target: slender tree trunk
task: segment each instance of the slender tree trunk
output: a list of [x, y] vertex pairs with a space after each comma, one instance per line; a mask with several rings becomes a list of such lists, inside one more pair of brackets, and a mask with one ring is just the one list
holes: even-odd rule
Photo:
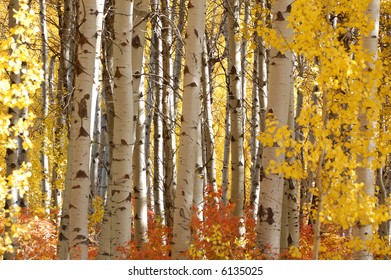
[[[225, 109], [225, 126], [224, 151], [223, 155], [222, 176], [222, 201], [225, 206], [228, 201], [228, 193], [230, 184], [229, 177], [229, 171], [231, 148], [230, 144], [231, 138], [231, 128], [230, 105], [230, 80], [228, 71], [225, 70], [225, 78], [227, 89]], [[228, 25], [226, 19], [224, 22], [224, 31], [223, 31], [225, 39], [225, 52], [228, 53], [228, 48], [229, 44], [228, 39]], [[226, 8], [224, 12], [226, 18], [229, 11]], [[228, 0], [224, 0], [224, 5], [228, 7]]]
[[93, 126], [92, 137], [91, 159], [90, 174], [90, 205], [92, 201], [92, 198], [98, 195], [99, 177], [98, 169], [99, 167], [99, 163], [101, 159], [100, 151], [101, 151], [100, 147], [101, 143], [100, 144], [101, 136], [101, 99], [99, 95], [92, 106], [95, 106], [95, 114]]
[[[175, 56], [173, 66], [173, 85], [174, 107], [174, 111], [176, 115], [178, 104], [177, 103], [178, 98], [180, 86], [182, 69], [183, 51], [183, 46], [184, 44], [182, 36], [185, 24], [185, 0], [180, 0], [179, 7], [178, 18], [176, 39], [175, 52]], [[174, 10], [174, 8], [176, 7], [172, 6]]]
[[50, 214], [50, 210], [52, 194], [51, 193], [52, 190], [49, 181], [49, 164], [48, 157], [46, 154], [46, 143], [45, 139], [47, 134], [45, 122], [48, 115], [49, 99], [49, 77], [48, 38], [48, 33], [46, 21], [46, 0], [40, 0], [40, 21], [42, 48], [41, 46], [42, 64], [43, 74], [44, 78], [41, 86], [42, 94], [42, 103], [43, 133], [44, 137], [42, 143], [42, 148], [40, 156], [41, 165], [43, 177], [42, 182], [43, 206], [44, 206], [47, 214]]
[[227, 94], [226, 105], [225, 128], [224, 149], [223, 157], [222, 176], [222, 200], [224, 205], [226, 205], [228, 201], [229, 178], [229, 172], [230, 152], [231, 148], [230, 143], [231, 125], [230, 116], [229, 101], [228, 92]]
[[[11, 246], [13, 247], [13, 251], [6, 251], [3, 256], [4, 260], [11, 260], [15, 259], [17, 247], [16, 239], [13, 237], [14, 233], [13, 227], [17, 222], [18, 207], [20, 204], [20, 196], [17, 182], [6, 182], [9, 188], [4, 208], [5, 212], [5, 233], [11, 240]], [[15, 147], [10, 147], [6, 148], [6, 155], [5, 159], [6, 167], [6, 177], [12, 176], [19, 168], [18, 155], [20, 152], [17, 144]], [[10, 133], [9, 138], [18, 143], [18, 131], [12, 131], [12, 128], [15, 127], [20, 118], [21, 110], [17, 107], [13, 108], [9, 106], [8, 113], [10, 115], [9, 124]], [[19, 0], [11, 0], [8, 7], [8, 25], [9, 29], [16, 28], [17, 22], [14, 16], [19, 9]], [[10, 83], [11, 87], [20, 83], [21, 81], [21, 77], [20, 73], [12, 72], [10, 76]], [[16, 38], [16, 35], [12, 36]]]
[[[284, 184], [283, 202], [282, 207], [281, 230], [281, 253], [285, 252], [289, 250], [290, 246], [299, 246], [299, 229], [298, 194], [298, 190], [296, 182], [292, 179], [285, 179]], [[288, 122], [289, 128], [292, 132], [292, 137], [294, 140], [294, 98], [291, 94], [290, 99]], [[291, 161], [295, 159], [286, 158], [286, 161]]]
[[203, 113], [204, 123], [203, 128], [205, 141], [205, 151], [206, 177], [206, 182], [213, 190], [213, 191], [217, 192], [216, 172], [215, 153], [215, 145], [213, 127], [212, 104], [211, 96], [212, 94], [211, 89], [211, 85], [210, 70], [207, 51], [206, 43], [204, 43], [203, 60], [203, 80], [202, 78], [203, 86]]
[[170, 20], [172, 17], [170, 8], [168, 0], [162, 0], [162, 55], [163, 71], [162, 108], [164, 117], [163, 122], [164, 159], [164, 197], [166, 221], [168, 226], [173, 226], [174, 199], [176, 186], [176, 160], [175, 153], [176, 147], [175, 120], [176, 114], [175, 110], [173, 86], [173, 65], [171, 56], [172, 50], [172, 30]]
[[[57, 120], [56, 136], [57, 140], [61, 138], [61, 131], [59, 128], [67, 124], [67, 120], [70, 110], [65, 109], [67, 102], [73, 92], [74, 72], [73, 64], [75, 56], [75, 45], [73, 40], [75, 33], [75, 26], [76, 5], [75, 0], [64, 0], [64, 11], [62, 15], [61, 5], [58, 12], [59, 18], [61, 44], [61, 53], [59, 73], [59, 85], [58, 87], [59, 91], [57, 99], [58, 107], [63, 108]], [[63, 200], [61, 212], [61, 217], [59, 231], [59, 238], [57, 248], [57, 257], [62, 260], [69, 259], [69, 213], [70, 191], [72, 175], [71, 170], [72, 156], [71, 143], [70, 139], [75, 139], [75, 136], [70, 136], [71, 132], [68, 132], [68, 142], [67, 153], [68, 157], [67, 162], [65, 180], [65, 189], [63, 192]], [[57, 173], [57, 166], [54, 167], [54, 172]]]
[[239, 217], [243, 216], [244, 202], [244, 129], [243, 124], [244, 112], [243, 110], [244, 106], [242, 97], [241, 82], [241, 66], [240, 43], [235, 40], [235, 37], [238, 33], [239, 25], [238, 21], [239, 17], [239, 0], [228, 0], [228, 45], [229, 51], [228, 62], [229, 80], [230, 78], [229, 89], [229, 103], [231, 122], [231, 180], [232, 184], [231, 189], [231, 197], [230, 201], [235, 204], [234, 215]]
[[99, 80], [97, 73], [99, 69], [100, 45], [99, 34], [102, 29], [103, 1], [89, 1], [80, 1], [79, 8], [78, 55], [75, 68], [76, 72], [75, 91], [73, 97], [71, 132], [71, 137], [70, 141], [72, 166], [71, 171], [72, 176], [69, 208], [70, 222], [70, 259], [88, 259], [88, 201], [90, 189], [90, 159], [91, 137], [92, 125], [91, 127], [92, 101], [96, 99]]
[[[281, 215], [281, 209], [283, 201], [283, 186], [284, 180], [281, 174], [264, 174], [262, 177], [258, 214], [257, 233], [257, 241], [260, 248], [265, 251], [269, 258], [276, 258], [280, 251]], [[277, 128], [287, 124], [288, 120], [289, 103], [290, 97], [292, 95], [293, 71], [292, 55], [289, 50], [282, 53], [278, 50], [272, 47], [270, 53], [268, 88], [268, 113], [278, 121]], [[272, 3], [272, 16], [273, 14], [272, 28], [276, 29], [283, 38], [288, 39], [293, 32], [287, 27], [288, 23], [286, 20], [289, 15], [291, 0], [277, 0]], [[265, 147], [263, 151], [262, 165], [265, 171], [268, 167], [271, 160], [277, 163], [284, 162], [285, 156], [283, 153], [276, 157], [276, 149], [279, 147]]]
[[133, 178], [134, 188], [134, 223], [135, 241], [138, 241], [139, 246], [147, 240], [147, 227], [148, 223], [147, 218], [147, 192], [145, 152], [145, 125], [144, 72], [144, 63], [145, 35], [148, 13], [149, 0], [139, 0], [134, 3], [134, 19], [133, 17], [134, 26], [132, 44], [132, 57], [133, 79], [134, 110], [136, 122], [136, 139], [133, 156], [134, 166], [134, 174]]
[[101, 227], [101, 233], [98, 252], [97, 259], [104, 260], [110, 259], [111, 215], [112, 211], [111, 207], [112, 193], [108, 189], [112, 159], [112, 148], [114, 115], [113, 98], [113, 48], [114, 28], [113, 24], [114, 18], [114, 0], [107, 0], [105, 4], [104, 32], [105, 36], [102, 37], [103, 68], [102, 79], [102, 96], [105, 103], [105, 110], [104, 117], [102, 121], [102, 142], [105, 146], [104, 159], [102, 170], [100, 192], [104, 200], [104, 215]]
[[[250, 151], [252, 160], [251, 171], [251, 180], [250, 203], [252, 206], [254, 217], [256, 219], [258, 207], [260, 188], [262, 155], [263, 149], [262, 145], [256, 138], [260, 132], [265, 132], [265, 123], [267, 100], [267, 51], [263, 39], [256, 34], [254, 34], [257, 45], [256, 51], [254, 54], [253, 87], [252, 106], [252, 119]], [[265, 0], [258, 0], [257, 3], [263, 7], [265, 7]], [[259, 15], [258, 16], [259, 20], [262, 20]]]
[[164, 170], [163, 161], [164, 157], [163, 144], [163, 122], [162, 118], [163, 112], [163, 70], [162, 41], [161, 36], [162, 28], [162, 24], [159, 13], [161, 8], [158, 0], [152, 0], [151, 2], [153, 14], [151, 21], [153, 31], [153, 35], [151, 45], [154, 55], [154, 62], [152, 76], [153, 81], [152, 88], [154, 99], [153, 128], [154, 126], [154, 141], [153, 178], [154, 202], [155, 216], [164, 224], [166, 224], [165, 206], [164, 199]]
[[188, 4], [188, 24], [186, 40], [186, 49], [184, 75], [184, 88], [179, 151], [178, 182], [175, 205], [173, 235], [173, 241], [172, 254], [174, 259], [183, 258], [182, 254], [188, 249], [191, 237], [190, 226], [190, 222], [192, 215], [192, 208], [194, 189], [195, 176], [197, 176], [197, 168], [196, 164], [197, 148], [194, 146], [200, 143], [197, 141], [200, 111], [200, 100], [202, 84], [202, 54], [205, 26], [205, 0], [199, 1], [190, 1]]
[[[376, 62], [378, 55], [379, 22], [380, 8], [380, 0], [372, 0], [367, 8], [367, 12], [372, 20], [374, 21], [374, 26], [369, 35], [363, 37], [363, 49], [373, 54], [373, 61]], [[375, 194], [375, 171], [369, 166], [363, 166], [356, 169], [358, 183], [363, 183], [364, 187], [364, 193], [372, 198]], [[368, 113], [364, 107], [359, 113], [358, 119], [360, 123], [360, 130], [365, 140], [370, 144], [366, 147], [367, 151], [372, 151], [375, 147], [375, 141], [371, 135], [368, 140], [368, 136], [376, 125], [376, 124], [371, 117], [367, 115]], [[357, 224], [353, 229], [353, 236], [359, 238], [365, 242], [372, 239], [373, 228], [372, 224]], [[353, 257], [356, 259], [372, 259], [373, 257], [366, 246], [365, 249], [354, 252]], [[373, 84], [370, 98], [373, 98], [373, 96], [377, 90], [377, 86]], [[368, 72], [373, 70], [375, 66], [373, 63], [368, 63]], [[373, 157], [366, 159], [361, 158], [360, 161], [368, 160], [368, 165], [372, 163]]]
[[[154, 76], [153, 76], [155, 64], [155, 48], [151, 47], [150, 49], [149, 64], [148, 88], [146, 97], [145, 112], [146, 116], [145, 125], [145, 156], [147, 179], [147, 192], [149, 209], [154, 209], [154, 200], [153, 184], [151, 184], [152, 174], [151, 145], [152, 147], [151, 141], [152, 125], [153, 111], [154, 113], [153, 102], [154, 98], [153, 94]], [[156, 30], [152, 29], [152, 36], [151, 41], [153, 41], [155, 31]]]
[[114, 13], [114, 37], [113, 52], [114, 66], [113, 64], [114, 80], [113, 102], [114, 108], [113, 145], [113, 153], [110, 178], [109, 190], [111, 194], [111, 256], [119, 259], [120, 255], [118, 248], [131, 240], [132, 210], [131, 191], [132, 193], [132, 159], [134, 135], [133, 118], [133, 98], [132, 77], [132, 48], [131, 44], [132, 40], [133, 20], [133, 1], [116, 1]]

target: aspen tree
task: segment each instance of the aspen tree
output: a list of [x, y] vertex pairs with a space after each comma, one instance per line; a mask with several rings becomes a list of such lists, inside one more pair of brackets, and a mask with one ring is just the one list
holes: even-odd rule
[[103, 114], [102, 125], [102, 137], [101, 144], [105, 148], [104, 156], [104, 160], [102, 164], [100, 188], [100, 193], [104, 200], [104, 214], [101, 229], [101, 233], [98, 252], [97, 259], [102, 260], [110, 259], [111, 214], [111, 200], [112, 192], [108, 190], [108, 188], [112, 158], [112, 146], [111, 144], [113, 137], [114, 110], [113, 105], [113, 50], [114, 28], [113, 24], [114, 18], [114, 0], [108, 0], [105, 4], [104, 32], [105, 36], [102, 37], [102, 51], [103, 55], [102, 64], [103, 68], [102, 79], [102, 97], [105, 103], [105, 113]]
[[188, 249], [191, 241], [190, 222], [192, 215], [192, 209], [195, 178], [197, 170], [196, 164], [197, 142], [200, 111], [200, 100], [202, 84], [202, 54], [205, 26], [205, 1], [188, 1], [188, 22], [185, 43], [186, 47], [183, 88], [184, 88], [181, 121], [180, 141], [179, 148], [178, 183], [176, 191], [176, 196], [174, 216], [173, 239], [173, 245], [172, 254], [174, 259], [183, 258], [182, 254]]
[[78, 46], [77, 57], [75, 69], [76, 74], [75, 87], [72, 106], [72, 118], [70, 136], [71, 137], [69, 145], [71, 145], [70, 157], [72, 166], [71, 171], [72, 176], [69, 207], [70, 247], [70, 259], [88, 259], [88, 201], [90, 190], [90, 156], [92, 125], [91, 126], [92, 102], [96, 99], [99, 80], [98, 74], [100, 59], [100, 41], [97, 33], [101, 33], [102, 25], [103, 1], [95, 1], [91, 0], [80, 2], [79, 11], [79, 26], [77, 42]]
[[147, 21], [149, 0], [139, 0], [134, 3], [134, 14], [133, 16], [134, 26], [132, 42], [132, 57], [133, 79], [134, 111], [136, 122], [136, 135], [133, 158], [134, 164], [133, 188], [134, 194], [134, 222], [135, 240], [140, 245], [147, 240], [147, 204], [146, 159], [144, 154], [145, 150], [145, 113], [144, 80], [144, 64], [145, 32]]
[[[251, 127], [250, 154], [251, 152], [251, 179], [250, 202], [252, 207], [255, 220], [256, 218], [259, 200], [262, 154], [263, 148], [261, 143], [255, 139], [259, 132], [264, 132], [265, 128], [265, 115], [267, 103], [267, 52], [264, 40], [255, 31], [254, 38], [257, 47], [254, 51], [253, 85], [252, 94]], [[266, 0], [258, 0], [257, 4], [261, 7], [262, 11], [266, 9]], [[263, 20], [264, 15], [259, 11], [256, 12], [256, 19]]]
[[[60, 128], [66, 125], [68, 116], [71, 114], [70, 109], [66, 105], [72, 96], [74, 85], [74, 65], [76, 49], [75, 39], [76, 11], [76, 0], [64, 0], [63, 11], [62, 11], [60, 6], [58, 10], [59, 24], [59, 36], [61, 39], [61, 44], [60, 49], [61, 55], [58, 73], [58, 87], [57, 102], [62, 109], [58, 117], [57, 121], [56, 138], [59, 139], [62, 137]], [[65, 188], [62, 195], [63, 197], [63, 201], [61, 211], [61, 216], [59, 230], [59, 237], [57, 247], [57, 257], [60, 259], [68, 259], [69, 249], [69, 206], [71, 185], [70, 182], [72, 175], [71, 168], [72, 158], [71, 146], [73, 145], [68, 144], [67, 161], [65, 180]], [[54, 172], [57, 172], [57, 163], [54, 163]], [[67, 132], [68, 142], [71, 136], [70, 135], [70, 131]], [[52, 176], [54, 181], [56, 176]]]
[[168, 226], [172, 226], [173, 222], [174, 200], [176, 184], [176, 158], [175, 154], [176, 148], [176, 139], [175, 128], [176, 120], [175, 101], [173, 89], [173, 63], [171, 54], [172, 52], [173, 32], [171, 24], [173, 17], [172, 10], [168, 0], [161, 0], [162, 17], [161, 19], [162, 29], [161, 33], [162, 37], [162, 65], [163, 69], [162, 104], [162, 112], [164, 116], [163, 120], [163, 134], [164, 174], [164, 178], [163, 182], [164, 188], [164, 199], [166, 222]]
[[153, 34], [151, 46], [154, 50], [150, 53], [154, 53], [154, 63], [152, 66], [152, 85], [151, 89], [153, 93], [154, 97], [153, 128], [153, 148], [154, 152], [153, 163], [153, 181], [154, 203], [155, 215], [160, 219], [163, 224], [166, 224], [166, 219], [164, 197], [164, 169], [163, 162], [164, 158], [163, 143], [163, 97], [163, 71], [162, 40], [161, 36], [162, 32], [162, 25], [160, 13], [161, 7], [160, 0], [152, 0], [151, 3], [153, 15], [151, 18], [151, 25], [153, 30]]
[[205, 151], [206, 177], [206, 185], [211, 186], [214, 191], [217, 192], [216, 171], [216, 161], [215, 146], [213, 126], [212, 105], [211, 94], [212, 96], [211, 79], [211, 72], [209, 60], [207, 50], [206, 40], [204, 42], [203, 61], [202, 59], [203, 65], [202, 79], [203, 97], [202, 99], [203, 103], [203, 117], [204, 121], [203, 130], [205, 140], [204, 143], [205, 147]]
[[239, 25], [238, 21], [239, 17], [239, 0], [228, 0], [228, 11], [227, 15], [228, 21], [228, 69], [230, 82], [229, 83], [229, 93], [228, 93], [231, 124], [231, 185], [231, 196], [230, 201], [235, 204], [234, 215], [239, 217], [243, 216], [244, 204], [244, 129], [243, 125], [244, 121], [244, 106], [242, 98], [241, 70], [241, 62], [240, 43], [235, 40], [235, 37], [238, 33]]
[[117, 247], [123, 245], [131, 240], [132, 210], [132, 203], [131, 199], [132, 187], [132, 157], [134, 143], [133, 110], [132, 65], [132, 48], [131, 44], [132, 40], [133, 20], [133, 0], [127, 0], [125, 1], [116, 1], [114, 5], [114, 28], [113, 61], [114, 87], [113, 96], [114, 116], [113, 137], [112, 141], [113, 151], [110, 175], [109, 192], [111, 192], [111, 219], [110, 254], [114, 259], [119, 258], [120, 254]]
[[[367, 63], [367, 71], [373, 71], [378, 57], [379, 20], [380, 10], [380, 0], [371, 0], [366, 11], [371, 20], [373, 21], [374, 27], [367, 36], [363, 36], [363, 49], [372, 55], [373, 61]], [[371, 136], [376, 125], [377, 120], [373, 120], [368, 114], [365, 107], [359, 110], [358, 118], [360, 125], [359, 129], [362, 136], [368, 143], [367, 152], [371, 152], [375, 147], [374, 137]], [[369, 167], [364, 164], [356, 169], [357, 175], [357, 183], [364, 183], [364, 193], [370, 196], [375, 196], [375, 170], [370, 166], [374, 158], [367, 158]], [[364, 241], [371, 240], [372, 236], [373, 228], [371, 224], [357, 224], [353, 229], [353, 236], [359, 238]], [[353, 255], [354, 259], [372, 259], [373, 257], [366, 247], [365, 249], [355, 251]], [[376, 93], [377, 89], [375, 84], [371, 87], [370, 98]], [[363, 158], [357, 159], [363, 161]]]
[[[185, 8], [186, 10], [185, 4], [186, 0], [179, 0], [177, 27], [176, 28], [177, 32], [176, 34], [175, 55], [173, 65], [173, 86], [174, 108], [174, 112], [177, 113], [179, 91], [180, 87], [182, 67], [182, 62], [184, 54], [183, 51], [183, 41], [182, 34], [184, 29], [185, 23]], [[173, 4], [172, 9], [177, 9]], [[175, 13], [173, 10], [173, 16]]]
[[[11, 246], [13, 246], [13, 251], [6, 251], [4, 254], [4, 260], [10, 260], [15, 259], [16, 253], [16, 240], [13, 238], [12, 225], [16, 223], [17, 210], [20, 203], [20, 196], [19, 191], [16, 184], [12, 184], [9, 189], [5, 205], [6, 215], [9, 225], [5, 227], [5, 231], [8, 235], [8, 236], [12, 241]], [[18, 161], [18, 145], [14, 143], [14, 145], [6, 149], [6, 177], [11, 176], [17, 170], [19, 166]], [[19, 0], [11, 0], [8, 7], [9, 12], [8, 25], [10, 29], [17, 27], [17, 21], [15, 17], [15, 13], [19, 10]], [[11, 115], [9, 127], [11, 128], [15, 126], [20, 117], [20, 110], [17, 106], [16, 108], [9, 107], [7, 113]], [[16, 72], [12, 72], [10, 76], [11, 80], [10, 85], [17, 85], [21, 83], [21, 77], [20, 73]], [[18, 143], [18, 132], [17, 131], [10, 133], [14, 139], [11, 141]], [[15, 38], [15, 34], [13, 37]]]
[[[228, 201], [229, 179], [229, 167], [231, 151], [231, 147], [230, 143], [231, 139], [230, 137], [231, 133], [231, 119], [230, 114], [231, 116], [230, 107], [230, 79], [228, 78], [229, 74], [227, 72], [225, 73], [227, 89], [225, 109], [225, 122], [224, 129], [225, 127], [224, 148], [223, 156], [222, 173], [222, 200], [224, 205], [226, 205]], [[225, 21], [224, 28], [224, 33], [226, 48], [225, 46], [227, 52], [229, 46], [228, 37], [228, 31], [227, 21]], [[229, 11], [226, 8], [224, 12], [225, 13], [225, 17], [229, 17], [227, 15]], [[228, 0], [224, 0], [225, 6], [228, 6]]]
[[[257, 240], [259, 247], [265, 251], [269, 258], [276, 258], [280, 251], [281, 215], [281, 209], [283, 198], [283, 184], [284, 180], [281, 174], [263, 174], [261, 181], [261, 190], [259, 198], [258, 218], [257, 227]], [[272, 46], [270, 53], [268, 83], [268, 114], [277, 120], [277, 127], [281, 127], [287, 124], [288, 120], [289, 102], [292, 92], [293, 72], [292, 53], [288, 50], [283, 53]], [[272, 28], [278, 31], [283, 38], [287, 39], [292, 35], [292, 31], [288, 26], [287, 18], [290, 12], [291, 0], [277, 0], [272, 3], [271, 14], [272, 12]], [[268, 168], [270, 161], [280, 163], [284, 161], [284, 152], [277, 156], [276, 153], [277, 147], [265, 147], [263, 151], [262, 164], [264, 169]]]
[[[285, 179], [283, 189], [283, 196], [281, 226], [281, 253], [287, 252], [291, 246], [299, 246], [299, 223], [298, 194], [298, 190], [296, 182], [290, 178], [289, 179]], [[292, 131], [292, 137], [294, 140], [294, 97], [292, 94], [290, 97], [288, 123], [290, 131]], [[290, 159], [286, 157], [285, 161], [290, 161]]]
[[42, 181], [42, 189], [44, 206], [47, 214], [50, 214], [50, 209], [52, 196], [51, 191], [52, 193], [51, 187], [52, 188], [49, 182], [49, 161], [48, 157], [46, 153], [46, 134], [47, 136], [46, 126], [45, 122], [48, 115], [49, 97], [49, 66], [48, 33], [46, 21], [46, 0], [39, 0], [40, 8], [40, 16], [41, 38], [41, 46], [42, 67], [44, 76], [41, 88], [42, 88], [42, 103], [43, 133], [45, 135], [42, 142], [42, 149], [40, 157], [41, 164], [43, 176]]
[[4, 173], [0, 176], [0, 195], [3, 202], [4, 228], [0, 249], [0, 253], [5, 260], [11, 260], [16, 258], [18, 246], [17, 238], [20, 234], [18, 224], [18, 217], [20, 209], [27, 207], [27, 194], [30, 185], [27, 179], [32, 175], [28, 168], [31, 164], [27, 162], [27, 150], [32, 146], [28, 136], [28, 129], [31, 124], [31, 119], [27, 110], [31, 103], [30, 94], [38, 90], [42, 81], [40, 67], [31, 67], [35, 61], [31, 59], [31, 51], [28, 46], [28, 42], [37, 35], [32, 23], [36, 20], [33, 13], [26, 0], [11, 0], [8, 6], [8, 28], [7, 35], [1, 43], [2, 54], [0, 58], [0, 85], [1, 89], [0, 102], [2, 104], [0, 136], [3, 144], [3, 150], [5, 157], [3, 168]]

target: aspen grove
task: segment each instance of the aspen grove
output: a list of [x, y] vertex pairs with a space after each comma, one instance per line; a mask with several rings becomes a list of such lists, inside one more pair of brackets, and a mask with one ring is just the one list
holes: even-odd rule
[[391, 0], [385, 0], [197, 0], [7, 0], [0, 3], [0, 101], [0, 260], [38, 260], [183, 259], [187, 260], [302, 259], [378, 260], [391, 258]]

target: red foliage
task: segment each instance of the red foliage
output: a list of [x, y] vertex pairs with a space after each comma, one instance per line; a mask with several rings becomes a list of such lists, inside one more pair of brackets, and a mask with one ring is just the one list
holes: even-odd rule
[[[26, 211], [24, 211], [19, 214], [18, 221], [18, 235], [17, 242], [18, 244], [16, 254], [16, 259], [21, 260], [55, 260], [57, 243], [57, 237], [56, 226], [45, 217], [35, 215], [33, 216]], [[4, 224], [3, 220], [0, 220], [0, 233], [4, 231]]]
[[[351, 249], [346, 245], [350, 237], [343, 236], [341, 227], [334, 225], [322, 225], [321, 234], [321, 242], [320, 246], [319, 259], [342, 259], [346, 260], [351, 259]], [[306, 223], [300, 226], [300, 239], [299, 250], [302, 256], [298, 257], [293, 257], [288, 253], [286, 254], [287, 258], [292, 259], [311, 260], [313, 251], [314, 239], [314, 235], [312, 225]]]
[[223, 204], [221, 200], [221, 192], [213, 192], [212, 188], [208, 186], [205, 198], [205, 203], [202, 212], [203, 216], [203, 220], [199, 220], [196, 214], [192, 217], [192, 246], [186, 254], [189, 258], [196, 259], [262, 259], [265, 257], [256, 246], [256, 222], [253, 218], [249, 209], [245, 211], [245, 217], [241, 218], [233, 215], [235, 205], [231, 203]]
[[164, 225], [158, 220], [154, 216], [153, 212], [148, 212], [148, 230], [147, 234], [148, 238], [146, 242], [140, 246], [138, 245], [136, 241], [131, 241], [127, 244], [119, 248], [124, 259], [133, 260], [164, 260], [171, 259], [171, 251], [172, 229]]

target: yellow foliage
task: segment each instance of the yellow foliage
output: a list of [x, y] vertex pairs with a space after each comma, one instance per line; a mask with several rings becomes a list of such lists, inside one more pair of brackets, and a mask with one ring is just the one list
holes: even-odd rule
[[[367, 169], [373, 172], [385, 166], [387, 158], [391, 151], [389, 125], [390, 119], [389, 104], [390, 92], [389, 77], [391, 73], [389, 66], [389, 53], [390, 39], [384, 22], [384, 31], [380, 35], [380, 46], [387, 46], [375, 62], [373, 54], [363, 47], [363, 39], [373, 28], [373, 23], [366, 11], [370, 1], [337, 1], [297, 0], [293, 2], [290, 16], [288, 20], [294, 34], [291, 38], [283, 39], [277, 32], [273, 33], [266, 24], [257, 28], [258, 33], [265, 36], [265, 41], [281, 51], [288, 49], [301, 56], [305, 64], [305, 71], [295, 82], [295, 91], [302, 94], [304, 100], [300, 115], [295, 117], [301, 133], [301, 139], [291, 139], [292, 132], [286, 127], [279, 127], [273, 115], [269, 115], [266, 122], [266, 130], [258, 138], [264, 146], [273, 147], [277, 157], [285, 156], [285, 161], [274, 161], [266, 168], [266, 172], [282, 174], [286, 178], [291, 178], [300, 181], [311, 177], [317, 184], [310, 190], [323, 201], [320, 214], [313, 208], [312, 215], [319, 218], [322, 223], [339, 225], [346, 229], [359, 223], [363, 225], [372, 224], [375, 228], [381, 223], [389, 219], [389, 203], [380, 206], [375, 195], [367, 191], [374, 186], [366, 186], [356, 178], [358, 170]], [[381, 8], [391, 12], [389, 1], [384, 1]], [[291, 254], [299, 258], [301, 253], [292, 248]], [[383, 19], [389, 21], [389, 15]]]
[[[36, 37], [39, 29], [35, 24], [38, 22], [35, 14], [28, 6], [27, 0], [20, 0], [20, 9], [16, 12], [15, 16], [17, 23], [15, 27], [10, 29], [5, 38], [0, 42], [0, 121], [0, 154], [2, 159], [0, 162], [0, 208], [0, 214], [3, 219], [7, 213], [9, 219], [3, 223], [11, 228], [10, 232], [3, 232], [0, 236], [0, 257], [7, 251], [13, 253], [12, 240], [24, 234], [22, 228], [11, 222], [17, 219], [19, 210], [17, 206], [8, 210], [4, 210], [4, 201], [9, 198], [11, 189], [15, 189], [22, 195], [29, 191], [32, 164], [26, 162], [7, 176], [5, 172], [6, 168], [4, 158], [6, 148], [15, 149], [17, 145], [16, 137], [19, 136], [23, 141], [23, 148], [27, 149], [31, 148], [28, 130], [34, 117], [33, 113], [29, 113], [25, 118], [20, 118], [10, 126], [11, 122], [11, 114], [8, 113], [9, 107], [15, 110], [26, 109], [33, 103], [31, 98], [39, 88], [42, 75], [41, 71], [37, 63], [32, 63], [31, 50], [28, 45], [31, 40]], [[12, 83], [9, 76], [10, 72], [20, 76], [20, 82]]]

